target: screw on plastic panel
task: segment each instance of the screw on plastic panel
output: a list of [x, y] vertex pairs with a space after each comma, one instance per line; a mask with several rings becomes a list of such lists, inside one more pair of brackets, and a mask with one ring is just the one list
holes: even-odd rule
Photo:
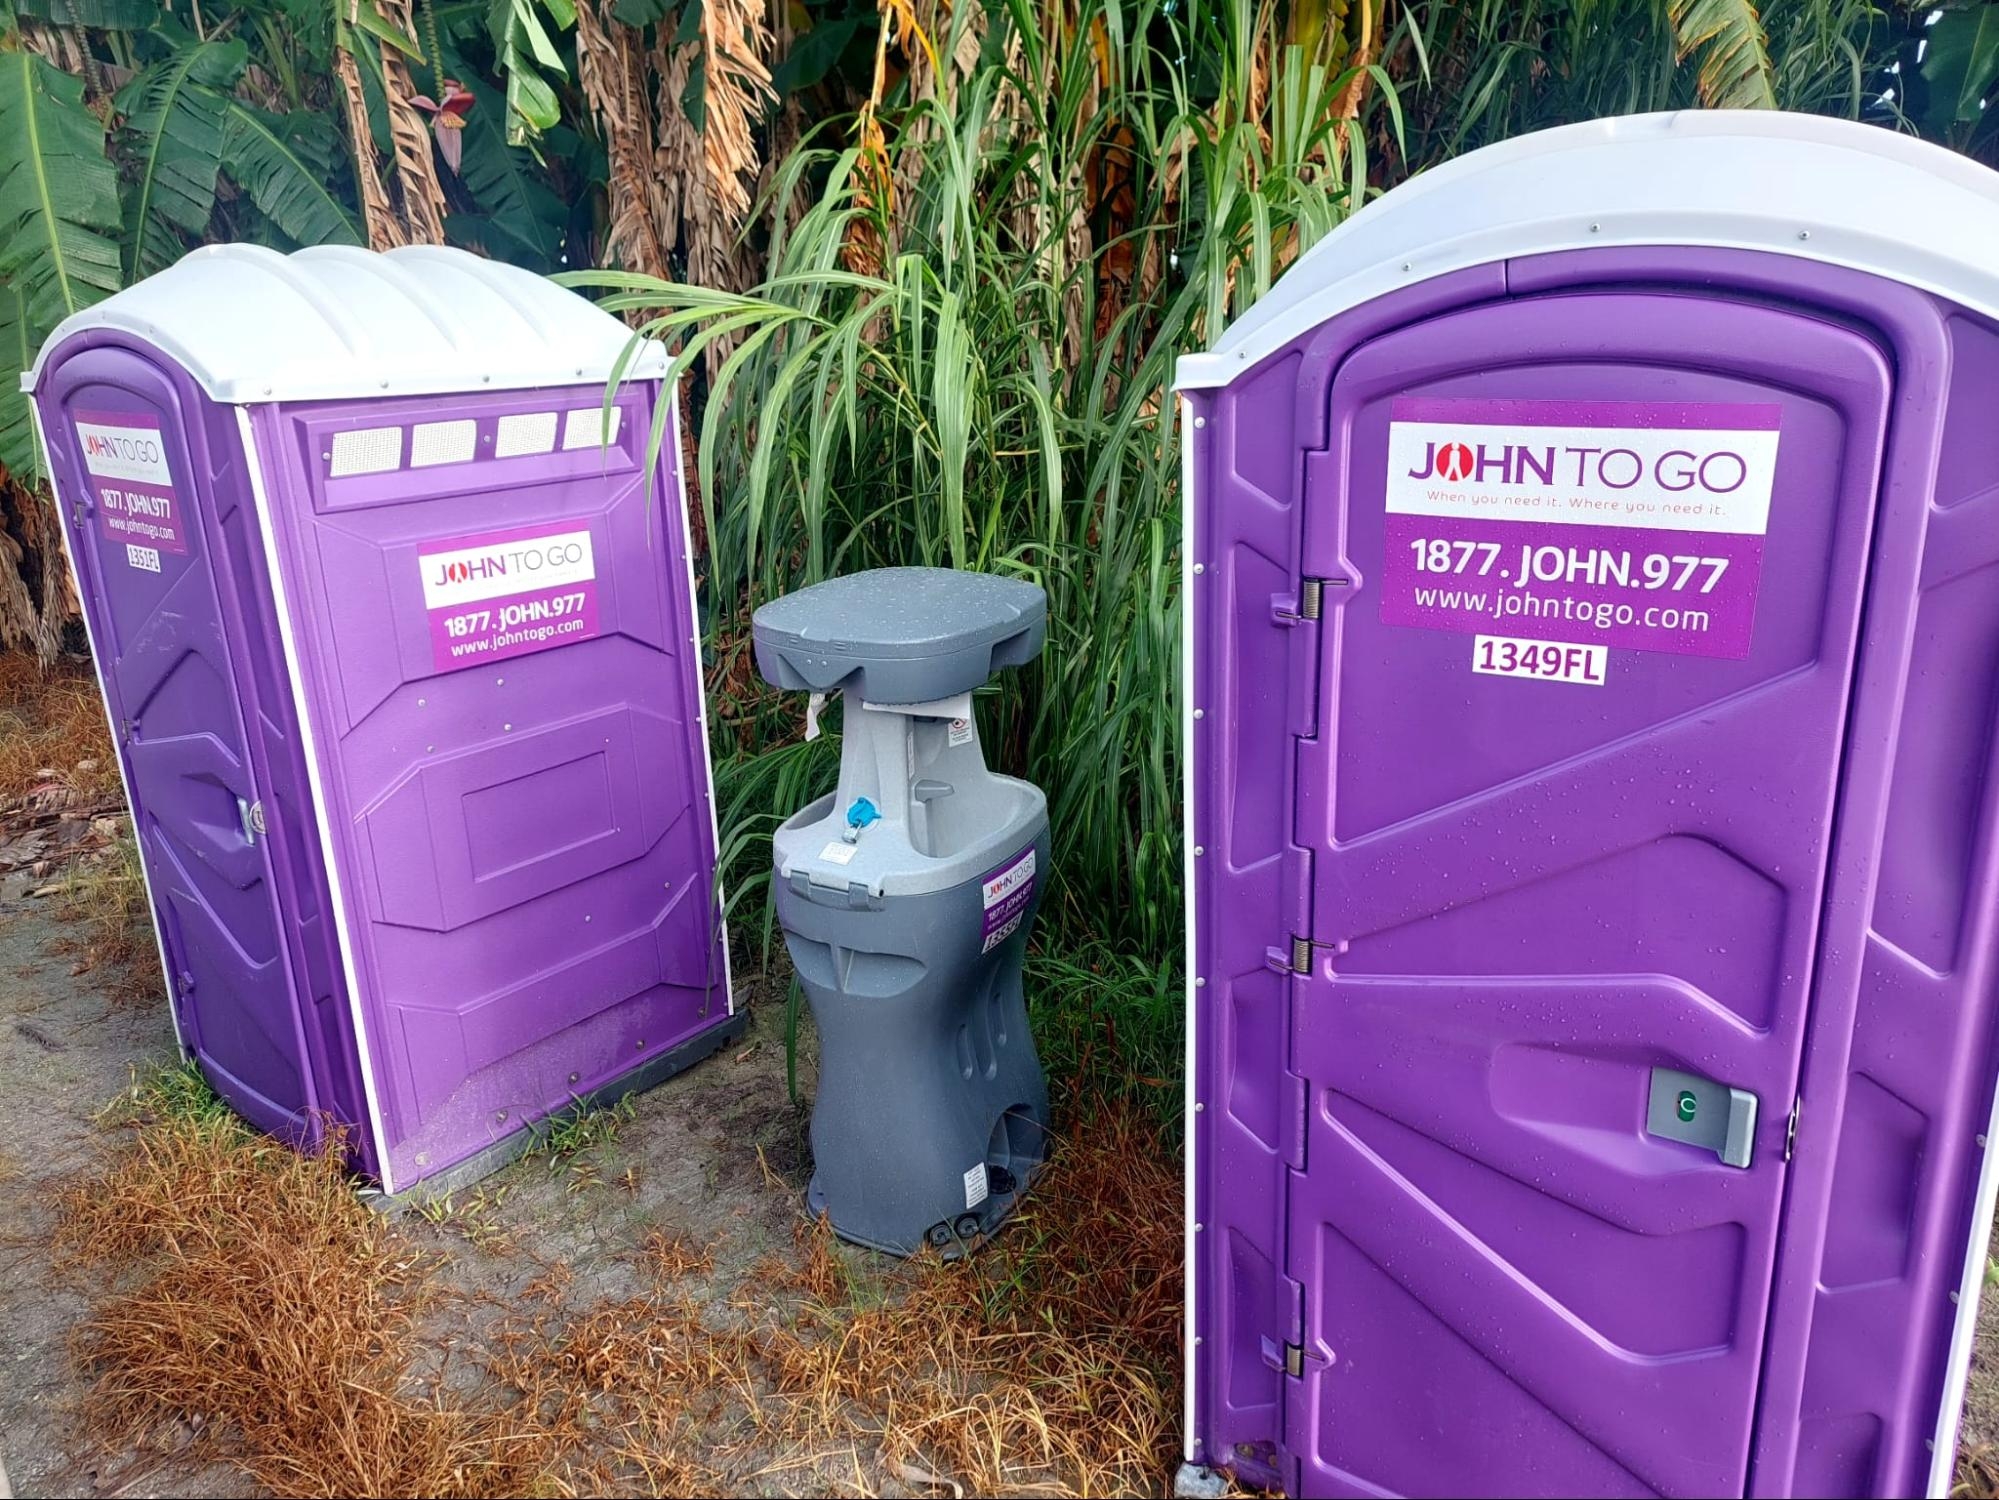
[[635, 1050], [642, 1051], [646, 1045], [644, 1039], [638, 1039], [635, 1044]]
[[496, 686], [504, 686], [506, 680], [503, 676], [496, 679]]
[[1196, 977], [1195, 982], [1196, 988], [1205, 988], [1207, 981], [1205, 977]]
[[1799, 231], [1798, 238], [1802, 241], [1810, 240], [1810, 231]]
[[580, 1073], [572, 1072], [569, 1076], [568, 1080], [572, 1085], [580, 1081]]
[[1196, 576], [1203, 575], [1205, 570], [1204, 565], [1200, 563], [1196, 563], [1193, 567], [1193, 571]]
[[1948, 1296], [1951, 1303], [1956, 1304], [1960, 1301], [1960, 1294], [1958, 1290], [1953, 1288], [1949, 1291]]
[[1207, 425], [1205, 416], [1197, 416], [1194, 420], [1194, 426], [1198, 429], [1204, 428]]
[[1406, 261], [1402, 263], [1400, 268], [1402, 272], [1407, 273], [1413, 269], [1413, 263]]
[[587, 923], [591, 922], [593, 918], [591, 914], [586, 914], [583, 920]]
[[426, 753], [435, 753], [435, 747], [433, 743], [432, 745], [426, 745]]
[[1981, 1133], [1976, 1136], [1976, 1143], [1979, 1149], [1984, 1150], [1987, 1145], [1987, 1138], [1985, 1134]]
[[427, 699], [420, 697], [417, 701], [417, 707], [422, 708], [427, 705]]
[[1193, 1225], [1194, 1232], [1198, 1233], [1203, 1232], [1205, 1227], [1203, 1223], [1197, 1222]]
[[1590, 233], [1599, 233], [1601, 228], [1600, 223], [1592, 222], [1589, 227]]
[[503, 732], [511, 732], [513, 725], [509, 722], [503, 724]]
[[1197, 1101], [1194, 1106], [1195, 1112], [1200, 1113], [1204, 1112], [1205, 1106], [1203, 1102]]
[[504, 1123], [508, 1116], [507, 1111], [503, 1110], [497, 1112], [496, 1117], [496, 1122]]
[[1194, 857], [1202, 857], [1204, 854], [1204, 846], [1196, 845], [1193, 850]]
[[1193, 712], [1194, 719], [1199, 720], [1204, 719], [1204, 709], [1196, 708]]

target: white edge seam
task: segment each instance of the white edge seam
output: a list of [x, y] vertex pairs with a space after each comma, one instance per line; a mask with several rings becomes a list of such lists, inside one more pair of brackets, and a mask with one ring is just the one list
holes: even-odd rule
[[726, 1014], [733, 1017], [736, 1007], [726, 910], [727, 898], [721, 870], [718, 812], [706, 702], [705, 679], [701, 656], [698, 602], [692, 556], [692, 497], [685, 480], [679, 409], [679, 382], [655, 381], [656, 398], [671, 403], [667, 440], [672, 443], [672, 471], [679, 494], [682, 526], [680, 545], [687, 590], [686, 597], [690, 636], [688, 642], [704, 774], [704, 785], [711, 836], [714, 896], [724, 975]]
[[[1776, 255], [1860, 272], [1926, 292], [1985, 317], [1999, 320], [1999, 306], [1933, 279], [1856, 256], [1801, 248], [1793, 238], [1761, 240], [1692, 233], [1642, 232], [1619, 234], [1608, 223], [1602, 232], [1584, 235], [1569, 233], [1498, 232], [1403, 270], [1380, 261], [1356, 267], [1352, 275], [1306, 296], [1280, 323], [1256, 329], [1239, 347], [1186, 354], [1175, 363], [1175, 390], [1210, 389], [1225, 386], [1292, 342], [1300, 333], [1383, 296], [1451, 274], [1531, 256], [1595, 249], [1711, 249]], [[1548, 225], [1508, 226], [1517, 231], [1546, 230]]]
[[257, 514], [287, 676], [292, 693], [312, 803], [312, 825], [318, 837], [342, 969], [340, 977], [352, 1021], [370, 1129], [385, 1196], [395, 1193], [392, 1165], [385, 1140], [365, 1022], [360, 1001], [360, 979], [328, 816], [330, 810], [318, 757], [318, 749], [301, 672], [301, 664], [271, 509], [247, 407], [238, 406], [235, 410], [254, 506]]
[[1940, 1500], [1949, 1495], [1954, 1477], [1956, 1449], [1968, 1381], [1988, 1244], [1993, 1225], [1995, 1202], [1999, 1202], [1999, 1154], [1991, 1145], [1999, 1136], [1999, 1086], [1995, 1086], [1984, 1135], [1985, 1146], [1978, 1178], [1970, 1235], [1960, 1279], [1942, 1394], [1933, 1434], [1926, 1495]]
[[154, 935], [177, 1053], [184, 1062], [190, 1055], [180, 1024], [173, 972], [164, 948], [163, 909], [154, 892], [119, 730], [119, 716], [113, 711], [103, 674], [104, 656], [93, 628], [89, 602], [76, 563], [81, 542], [71, 532], [68, 509], [54, 492], [53, 450], [48, 441], [37, 399], [31, 396], [29, 402], [35, 429], [44, 456], [49, 462], [48, 479], [65, 548], [65, 562], [80, 604], [86, 636], [91, 651], [93, 679], [98, 688], [112, 740], [112, 757], [118, 770], [142, 881], [153, 918]]
[[1183, 742], [1182, 796], [1184, 993], [1183, 1082], [1183, 1459], [1193, 1463], [1199, 1438], [1196, 1429], [1196, 1349], [1197, 1307], [1196, 1186], [1198, 1147], [1196, 1100], [1196, 929], [1197, 907], [1194, 801], [1196, 766], [1194, 730], [1194, 623], [1195, 453], [1194, 400], [1184, 396], [1180, 399], [1181, 435], [1182, 590], [1181, 599], [1181, 715]]

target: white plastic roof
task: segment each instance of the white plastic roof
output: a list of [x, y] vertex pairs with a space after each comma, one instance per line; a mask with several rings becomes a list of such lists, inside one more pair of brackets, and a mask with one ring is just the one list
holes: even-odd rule
[[1478, 150], [1421, 174], [1369, 204], [1298, 260], [1261, 300], [1227, 329], [1211, 352], [1181, 358], [1177, 381], [1182, 388], [1217, 387], [1310, 327], [1376, 296], [1449, 272], [1519, 256], [1584, 247], [1685, 245], [1759, 250], [1851, 267], [1918, 287], [1999, 318], [1999, 175], [1955, 153], [1876, 126], [1784, 112], [1688, 110], [1609, 119], [1546, 130]]
[[[121, 329], [149, 342], [181, 364], [214, 400], [231, 403], [510, 389], [604, 383], [627, 345], [631, 330], [581, 296], [530, 272], [453, 248], [418, 246], [377, 253], [354, 247], [318, 247], [286, 255], [254, 245], [219, 245], [196, 250], [174, 265], [62, 321], [21, 382], [33, 391], [50, 351], [71, 335], [91, 329]], [[667, 361], [655, 343], [627, 371], [633, 375], [658, 375]]]

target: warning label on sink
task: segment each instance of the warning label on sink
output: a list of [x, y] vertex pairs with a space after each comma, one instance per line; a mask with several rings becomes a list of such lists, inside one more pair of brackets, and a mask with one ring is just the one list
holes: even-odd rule
[[1781, 407], [1775, 404], [1398, 398], [1390, 410], [1381, 619], [1393, 625], [1727, 658], [1747, 656], [1774, 484]]
[[1034, 893], [1036, 870], [1036, 855], [1034, 847], [1029, 847], [1009, 862], [985, 876], [982, 883], [983, 909], [982, 934], [982, 952], [989, 952], [1020, 929]]
[[159, 552], [186, 554], [188, 547], [185, 518], [169, 465], [159, 417], [147, 413], [86, 411], [75, 412], [75, 427], [84, 463], [93, 490], [100, 533], [109, 541], [128, 547], [127, 561], [157, 573]]
[[418, 560], [436, 668], [448, 670], [503, 660], [598, 636], [598, 601], [591, 533], [586, 529], [528, 528], [457, 539], [420, 552]]

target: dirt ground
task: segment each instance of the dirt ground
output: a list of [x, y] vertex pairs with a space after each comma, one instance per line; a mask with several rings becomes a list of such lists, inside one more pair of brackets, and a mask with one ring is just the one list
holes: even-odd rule
[[[160, 1006], [117, 1001], [99, 971], [78, 975], [66, 926], [53, 918], [51, 898], [31, 899], [32, 878], [24, 870], [0, 878], [0, 1306], [6, 1364], [0, 1383], [0, 1446], [16, 1495], [235, 1495], [252, 1492], [233, 1467], [190, 1468], [152, 1456], [120, 1463], [79, 1438], [82, 1388], [67, 1342], [90, 1306], [83, 1284], [49, 1268], [55, 1192], [101, 1164], [110, 1147], [101, 1115], [139, 1077], [173, 1059], [172, 1041]], [[791, 1186], [804, 1160], [804, 1117], [785, 1096], [782, 1040], [766, 1022], [735, 1047], [637, 1099], [612, 1140], [567, 1156], [526, 1158], [455, 1198], [435, 1222], [405, 1216], [408, 1229], [446, 1253], [453, 1300], [435, 1344], [446, 1355], [502, 1308], [521, 1305], [556, 1267], [568, 1267], [563, 1296], [577, 1307], [638, 1294], [643, 1276], [635, 1252], [651, 1230], [664, 1228], [692, 1244], [713, 1247], [715, 1288], [734, 1287], [764, 1256], [792, 1253], [799, 1198]], [[774, 1472], [757, 1488], [766, 1493], [820, 1493], [813, 1475]]]

